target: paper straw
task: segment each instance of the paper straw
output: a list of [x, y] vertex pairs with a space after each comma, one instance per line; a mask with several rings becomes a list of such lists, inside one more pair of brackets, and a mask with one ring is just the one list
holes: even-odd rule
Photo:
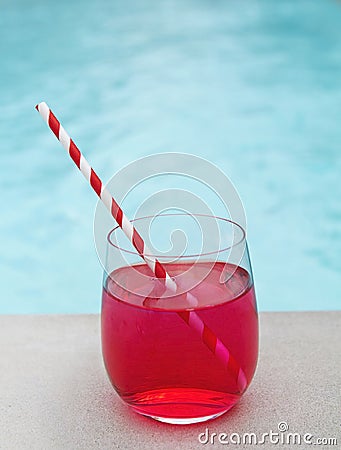
[[[145, 244], [143, 239], [124, 213], [109, 191], [102, 182], [68, 134], [45, 102], [42, 102], [35, 106], [42, 117], [81, 172], [113, 217], [119, 226], [137, 251], [140, 256], [150, 268], [157, 278], [163, 283], [165, 287], [176, 293], [177, 285], [157, 259], [150, 256], [145, 256], [152, 254]], [[241, 393], [245, 390], [247, 383], [245, 373], [236, 360], [224, 344], [202, 320], [195, 311], [182, 311], [177, 313], [189, 326], [192, 329], [197, 333], [202, 341], [209, 349], [225, 366], [234, 378], [239, 392]], [[189, 305], [193, 306], [198, 303], [192, 294], [186, 293]]]

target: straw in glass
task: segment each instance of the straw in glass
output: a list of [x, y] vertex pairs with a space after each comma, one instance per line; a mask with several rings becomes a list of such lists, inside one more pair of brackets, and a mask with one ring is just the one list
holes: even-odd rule
[[[167, 288], [176, 293], [177, 287], [176, 283], [169, 275], [166, 270], [156, 258], [148, 256], [152, 254], [145, 244], [143, 239], [98, 176], [45, 102], [42, 102], [35, 106], [38, 111], [51, 130], [55, 135], [88, 182], [111, 214], [124, 233], [135, 248], [141, 257], [151, 269], [157, 279]], [[202, 341], [209, 349], [222, 363], [232, 375], [234, 377], [238, 391], [241, 393], [245, 390], [247, 383], [245, 373], [231, 353], [223, 343], [207, 325], [202, 320], [194, 310], [185, 310], [176, 312], [187, 325], [197, 333]], [[198, 304], [195, 298], [189, 291], [187, 294], [188, 305], [192, 306]]]

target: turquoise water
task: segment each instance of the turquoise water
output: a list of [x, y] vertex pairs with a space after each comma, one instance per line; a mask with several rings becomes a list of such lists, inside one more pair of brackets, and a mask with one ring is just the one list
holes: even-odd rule
[[234, 183], [242, 198], [248, 218], [248, 233], [260, 310], [298, 310], [339, 309], [341, 285], [340, 173], [341, 167], [341, 2], [327, 0], [275, 1], [138, 1], [113, 2], [109, 1], [12, 1], [1, 4], [0, 23], [1, 70], [0, 75], [1, 197], [0, 252], [1, 286], [0, 313], [99, 312], [102, 274], [93, 243], [92, 228], [96, 198], [44, 125], [34, 109], [36, 102], [43, 100], [49, 103], [102, 177], [107, 180], [121, 167], [137, 158], [158, 152], [177, 151], [192, 153], [206, 158], [221, 167]]

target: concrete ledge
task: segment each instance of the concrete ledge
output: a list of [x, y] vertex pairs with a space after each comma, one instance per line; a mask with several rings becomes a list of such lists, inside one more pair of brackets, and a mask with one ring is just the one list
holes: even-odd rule
[[[99, 315], [59, 316], [0, 316], [0, 339], [1, 345], [0, 380], [1, 415], [0, 426], [0, 449], [159, 449], [238, 448], [256, 448], [251, 445], [221, 445], [216, 439], [214, 444], [201, 445], [197, 436], [208, 428], [210, 436], [214, 433], [255, 433], [260, 436], [272, 430], [277, 433], [278, 422], [287, 422], [290, 432], [309, 433], [315, 438], [337, 438], [338, 446], [320, 446], [326, 448], [341, 448], [341, 404], [340, 400], [341, 374], [340, 356], [341, 350], [341, 312], [293, 312], [289, 313], [264, 313], [260, 314], [261, 334], [261, 345], [259, 365], [254, 380], [247, 393], [235, 408], [217, 420], [203, 424], [182, 427], [157, 423], [131, 412], [119, 399], [107, 378], [101, 357]], [[286, 446], [267, 443], [259, 448], [295, 448], [294, 444]], [[306, 443], [296, 448], [317, 448]]]

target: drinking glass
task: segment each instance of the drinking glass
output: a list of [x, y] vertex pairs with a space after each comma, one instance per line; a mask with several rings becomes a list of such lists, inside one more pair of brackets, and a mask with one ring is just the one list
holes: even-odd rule
[[161, 421], [176, 424], [186, 424], [204, 421], [220, 416], [234, 406], [244, 393], [252, 380], [256, 366], [258, 354], [258, 317], [253, 279], [245, 232], [241, 226], [227, 219], [207, 215], [180, 213], [176, 212], [138, 218], [132, 221], [154, 253], [146, 256], [157, 258], [176, 283], [177, 291], [168, 290], [129, 244], [119, 227], [114, 228], [108, 235], [106, 263], [104, 272], [101, 321], [102, 327], [102, 349], [105, 366], [112, 384], [121, 399], [137, 412]]

